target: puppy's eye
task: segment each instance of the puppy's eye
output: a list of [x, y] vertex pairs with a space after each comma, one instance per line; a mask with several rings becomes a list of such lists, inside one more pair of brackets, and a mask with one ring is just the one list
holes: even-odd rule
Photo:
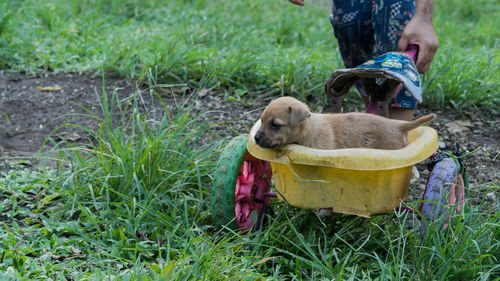
[[280, 129], [282, 126], [282, 125], [273, 121], [271, 123], [271, 129], [276, 130], [276, 131]]

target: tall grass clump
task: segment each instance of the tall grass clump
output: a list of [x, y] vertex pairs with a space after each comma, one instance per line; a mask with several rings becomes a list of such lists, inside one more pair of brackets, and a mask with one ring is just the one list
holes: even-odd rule
[[[91, 245], [86, 249], [100, 269], [95, 274], [101, 278], [112, 276], [130, 276], [144, 280], [155, 280], [159, 277], [183, 280], [213, 280], [220, 277], [243, 279], [256, 279], [260, 275], [254, 271], [248, 258], [241, 256], [242, 246], [211, 235], [210, 202], [212, 177], [220, 141], [209, 140], [208, 122], [203, 115], [193, 116], [189, 108], [185, 109], [180, 108], [173, 114], [165, 104], [162, 112], [145, 111], [139, 104], [139, 92], [127, 98], [119, 98], [117, 92], [108, 95], [103, 88], [100, 112], [93, 112], [83, 107], [86, 117], [97, 120], [98, 128], [94, 129], [68, 124], [62, 126], [75, 126], [86, 131], [90, 136], [89, 143], [85, 146], [60, 143], [52, 152], [59, 152], [60, 176], [57, 181], [58, 190], [64, 199], [57, 220], [70, 220], [81, 224], [83, 230], [79, 235]], [[123, 267], [105, 271], [99, 271], [113, 263], [119, 263]], [[152, 89], [149, 98], [162, 102]]]
[[[125, 204], [131, 213], [141, 210], [147, 218], [153, 210], [158, 211], [157, 215], [162, 216], [161, 212], [173, 211], [172, 204], [182, 201], [195, 209], [203, 199], [203, 182], [207, 181], [207, 175], [213, 167], [213, 152], [217, 143], [200, 144], [200, 140], [205, 138], [206, 129], [199, 119], [190, 117], [190, 111], [181, 111], [170, 117], [168, 112], [159, 120], [150, 119], [141, 112], [136, 98], [132, 97], [131, 104], [122, 107], [115, 91], [108, 100], [106, 92], [102, 96], [102, 118], [88, 110], [88, 116], [95, 119], [100, 123], [96, 131], [84, 128], [91, 136], [93, 141], [89, 143], [90, 147], [86, 148], [76, 147], [63, 150], [65, 156], [72, 164], [73, 174], [69, 179], [74, 187], [87, 187], [81, 190], [75, 190], [75, 194], [82, 196], [81, 200], [91, 202], [102, 202], [112, 205], [118, 202]], [[112, 110], [119, 110], [119, 120], [113, 120], [117, 115]]]
[[[423, 76], [424, 82], [424, 98], [426, 103], [441, 106], [451, 105], [458, 110], [482, 106], [492, 108], [498, 115], [500, 104], [500, 72], [496, 71], [500, 65], [500, 31], [498, 24], [493, 24], [489, 17], [497, 19], [500, 15], [500, 6], [495, 1], [485, 0], [473, 2], [465, 2], [453, 0], [435, 2], [434, 24], [440, 41], [440, 47], [437, 52], [431, 68], [427, 74]], [[486, 17], [482, 15], [491, 15]]]
[[477, 108], [480, 106], [488, 107], [499, 113], [500, 99], [500, 75], [498, 71], [493, 71], [498, 67], [498, 63], [495, 63], [496, 55], [486, 48], [482, 48], [475, 52], [465, 51], [455, 47], [451, 46], [440, 48], [440, 56], [432, 63], [438, 66], [432, 68], [423, 78], [424, 91], [426, 103], [437, 105], [441, 107], [448, 105], [452, 106], [459, 111], [463, 109]]

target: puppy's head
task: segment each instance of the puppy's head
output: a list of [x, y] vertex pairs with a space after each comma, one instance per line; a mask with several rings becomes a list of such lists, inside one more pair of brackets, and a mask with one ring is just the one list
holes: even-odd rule
[[307, 106], [303, 103], [292, 97], [282, 97], [273, 101], [266, 107], [261, 116], [261, 126], [254, 137], [257, 144], [264, 148], [275, 148], [287, 144], [295, 143], [302, 138], [305, 126], [306, 120], [311, 114]]

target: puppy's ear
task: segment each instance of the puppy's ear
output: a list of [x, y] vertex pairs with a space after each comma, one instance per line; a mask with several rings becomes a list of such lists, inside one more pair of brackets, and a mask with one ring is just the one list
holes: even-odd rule
[[289, 105], [290, 117], [291, 118], [290, 123], [291, 126], [296, 126], [300, 124], [305, 121], [305, 120], [311, 116], [310, 112], [306, 105], [302, 104], [292, 104], [294, 105]]

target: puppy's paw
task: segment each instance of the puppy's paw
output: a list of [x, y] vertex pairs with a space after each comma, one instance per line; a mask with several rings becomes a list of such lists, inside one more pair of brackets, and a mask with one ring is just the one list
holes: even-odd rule
[[324, 218], [328, 216], [332, 213], [332, 208], [322, 208], [317, 210], [317, 214], [320, 218]]

